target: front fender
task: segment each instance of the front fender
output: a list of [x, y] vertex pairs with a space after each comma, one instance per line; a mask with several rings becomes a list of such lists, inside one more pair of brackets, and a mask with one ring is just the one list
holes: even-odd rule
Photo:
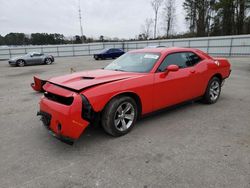
[[147, 113], [152, 112], [153, 102], [153, 75], [147, 75], [149, 76], [145, 76], [134, 79], [127, 79], [115, 82], [109, 83], [94, 87], [82, 92], [83, 95], [87, 97], [95, 112], [101, 112], [109, 101], [113, 98], [119, 95], [126, 93], [131, 93], [136, 95], [140, 98], [142, 107], [142, 114], [146, 114]]

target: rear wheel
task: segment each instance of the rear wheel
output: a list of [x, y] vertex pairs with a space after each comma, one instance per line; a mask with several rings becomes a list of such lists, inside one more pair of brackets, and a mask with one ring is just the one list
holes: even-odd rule
[[102, 115], [102, 125], [105, 131], [109, 134], [116, 137], [122, 136], [126, 134], [131, 131], [132, 127], [133, 128], [136, 121], [138, 112], [136, 103], [131, 97], [123, 96], [124, 97], [120, 97], [112, 99], [105, 108]]
[[206, 90], [206, 92], [203, 98], [203, 102], [207, 104], [213, 104], [217, 102], [220, 96], [221, 90], [221, 80], [217, 77], [213, 77], [209, 82], [208, 86]]
[[25, 65], [25, 61], [23, 60], [18, 60], [17, 62], [17, 66], [22, 67], [26, 66]]

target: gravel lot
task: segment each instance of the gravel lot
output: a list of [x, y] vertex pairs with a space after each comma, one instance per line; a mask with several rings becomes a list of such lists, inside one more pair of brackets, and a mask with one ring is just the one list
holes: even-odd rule
[[151, 187], [188, 187], [192, 188], [215, 187], [237, 188], [250, 187], [250, 58], [234, 58], [230, 59], [233, 66], [232, 76], [225, 83], [220, 100], [214, 105], [206, 105], [198, 103], [189, 103], [174, 109], [155, 114], [141, 120], [130, 134], [119, 138], [113, 138], [105, 134], [101, 128], [89, 128], [74, 146], [67, 145], [50, 136], [36, 115], [41, 94], [33, 92], [29, 85], [32, 81], [32, 75], [39, 75], [44, 78], [70, 73], [70, 67], [78, 71], [103, 67], [111, 61], [93, 61], [91, 57], [76, 57], [74, 58], [57, 58], [55, 64], [51, 65], [28, 66], [23, 68], [15, 67], [9, 67], [6, 61], [0, 61], [0, 175], [0, 187], [116, 187], [142, 188]]

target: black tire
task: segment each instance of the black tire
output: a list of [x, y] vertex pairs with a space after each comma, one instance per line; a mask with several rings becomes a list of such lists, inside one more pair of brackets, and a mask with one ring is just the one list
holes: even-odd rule
[[[137, 119], [138, 113], [138, 109], [135, 101], [131, 97], [125, 96], [120, 96], [122, 97], [117, 97], [111, 100], [107, 105], [104, 110], [102, 114], [102, 120], [101, 118], [102, 126], [106, 133], [115, 137], [123, 136], [124, 135], [130, 132], [134, 126]], [[119, 115], [119, 108], [123, 109], [122, 112], [123, 115]], [[130, 110], [126, 111], [127, 106], [130, 106]], [[126, 120], [126, 116], [131, 118]], [[123, 126], [124, 121], [126, 124], [126, 126]], [[118, 116], [123, 116], [123, 121], [121, 117]], [[114, 123], [116, 122], [117, 124]], [[127, 127], [125, 128], [122, 127]], [[120, 122], [119, 119], [120, 118]]]
[[16, 65], [20, 67], [24, 67], [25, 65], [25, 61], [23, 60], [17, 60]]
[[99, 57], [95, 55], [94, 58], [95, 60], [99, 60]]
[[46, 58], [44, 62], [46, 65], [51, 65], [53, 62], [51, 58]]
[[217, 77], [213, 77], [209, 82], [204, 96], [203, 97], [202, 102], [203, 102], [207, 104], [213, 104], [217, 102], [220, 96], [221, 90], [221, 80]]

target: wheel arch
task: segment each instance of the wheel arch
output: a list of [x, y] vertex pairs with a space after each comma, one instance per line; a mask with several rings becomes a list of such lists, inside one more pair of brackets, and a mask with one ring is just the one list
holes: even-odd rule
[[217, 77], [220, 81], [221, 83], [223, 80], [223, 78], [221, 74], [219, 73], [217, 73], [213, 75], [210, 79], [210, 81], [213, 77]]
[[105, 105], [102, 110], [103, 111], [108, 104], [109, 102], [115, 98], [125, 96], [132, 97], [130, 98], [134, 99], [137, 105], [138, 111], [138, 118], [140, 118], [142, 111], [142, 104], [141, 99], [138, 94], [137, 94], [134, 92], [129, 91], [125, 92], [119, 93], [111, 97]]

